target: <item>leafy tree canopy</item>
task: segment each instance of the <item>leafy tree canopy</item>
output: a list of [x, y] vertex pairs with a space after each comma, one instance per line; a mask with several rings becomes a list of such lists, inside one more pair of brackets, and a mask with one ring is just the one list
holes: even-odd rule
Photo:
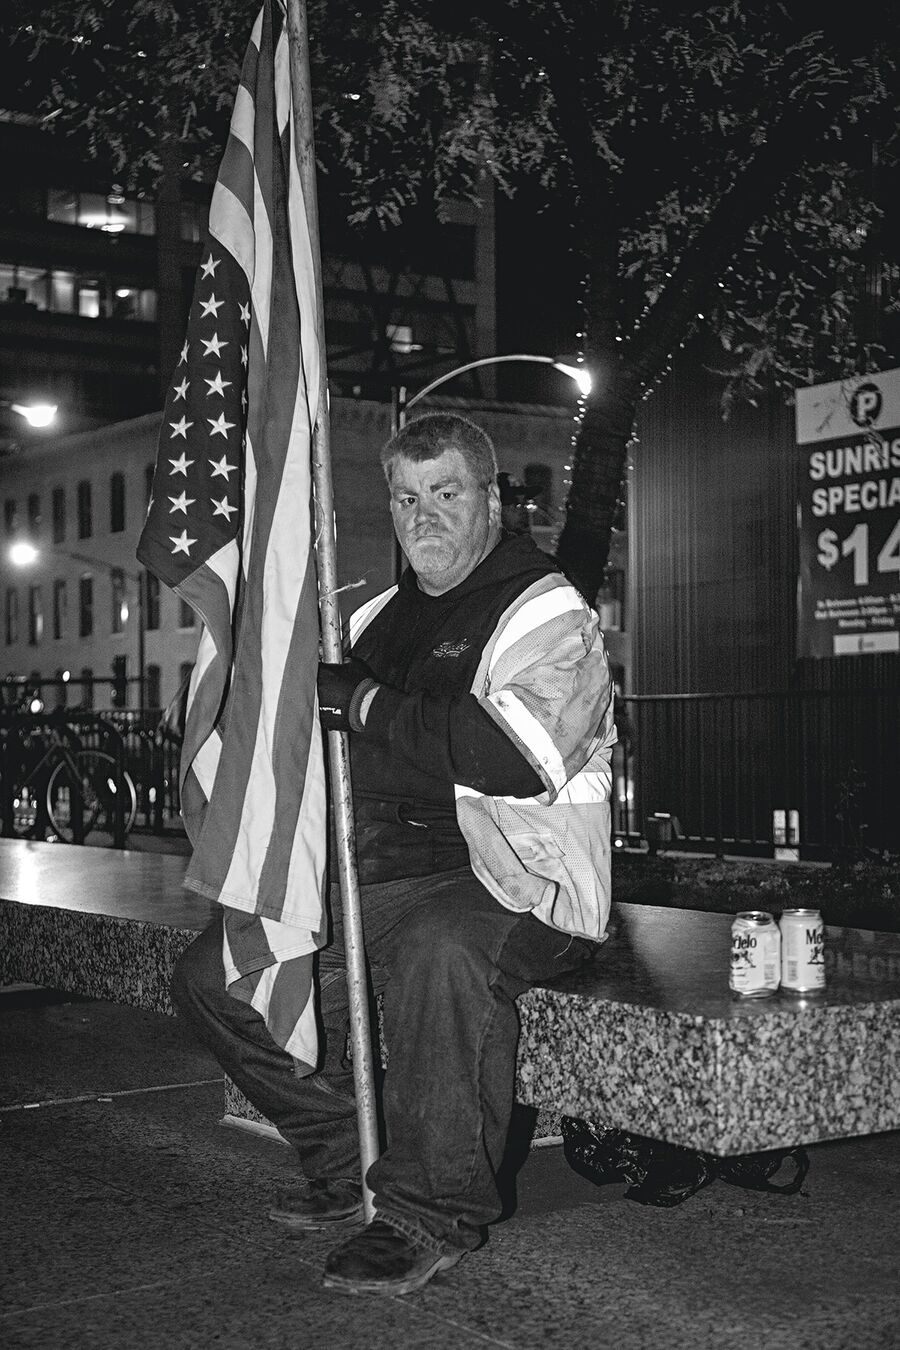
[[[590, 590], [603, 566], [635, 407], [668, 367], [674, 352], [699, 328], [709, 335], [704, 354], [723, 373], [725, 402], [775, 384], [786, 387], [892, 363], [890, 314], [897, 286], [897, 243], [886, 209], [897, 188], [899, 10], [867, 0], [833, 18], [806, 0], [730, 0], [715, 4], [664, 0], [459, 0], [309, 0], [317, 148], [322, 173], [353, 223], [391, 228], [415, 205], [476, 194], [485, 172], [509, 195], [526, 179], [567, 207], [584, 268], [584, 353], [603, 378], [583, 412], [562, 552]], [[255, 0], [92, 0], [73, 7], [59, 0], [9, 0], [1, 24], [13, 38], [6, 60], [18, 60], [20, 96], [138, 185], [159, 173], [161, 137], [180, 141], [187, 172], [204, 173], [218, 157]]]

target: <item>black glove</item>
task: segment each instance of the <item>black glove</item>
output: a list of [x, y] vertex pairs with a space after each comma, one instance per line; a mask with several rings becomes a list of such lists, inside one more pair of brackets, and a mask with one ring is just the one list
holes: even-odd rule
[[377, 687], [377, 682], [365, 663], [355, 658], [342, 663], [319, 663], [317, 683], [320, 721], [324, 730], [361, 731], [364, 727], [359, 717], [360, 706], [366, 694]]

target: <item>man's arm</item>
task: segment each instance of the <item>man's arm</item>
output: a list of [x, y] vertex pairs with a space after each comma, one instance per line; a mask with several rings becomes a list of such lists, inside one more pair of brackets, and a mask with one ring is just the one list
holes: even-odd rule
[[390, 745], [393, 757], [405, 760], [444, 782], [459, 784], [492, 796], [532, 797], [544, 791], [544, 781], [505, 732], [489, 715], [474, 695], [446, 696], [419, 692], [408, 694], [380, 685], [367, 711], [364, 734]]
[[392, 754], [446, 782], [457, 783], [491, 795], [531, 797], [546, 791], [552, 799], [584, 764], [598, 744], [613, 742], [612, 692], [607, 660], [596, 617], [573, 593], [571, 606], [563, 595], [550, 618], [540, 621], [546, 609], [539, 600], [534, 611], [539, 620], [532, 625], [526, 607], [517, 614], [516, 638], [495, 661], [488, 691], [480, 698], [470, 694], [452, 697], [420, 692], [408, 694], [370, 681], [361, 694], [359, 677], [352, 682], [358, 732], [390, 745]]
[[458, 783], [490, 795], [531, 797], [545, 790], [543, 781], [512, 741], [471, 694], [450, 697], [419, 692], [408, 694], [375, 681], [362, 662], [351, 660], [340, 665], [320, 664], [319, 703], [323, 727], [353, 731], [391, 746], [392, 754], [445, 783]]

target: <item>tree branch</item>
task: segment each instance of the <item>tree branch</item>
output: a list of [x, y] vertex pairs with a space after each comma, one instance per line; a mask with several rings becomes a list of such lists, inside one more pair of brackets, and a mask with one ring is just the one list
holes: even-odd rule
[[815, 93], [816, 102], [787, 103], [787, 112], [771, 126], [756, 152], [711, 210], [705, 225], [694, 236], [674, 268], [671, 280], [649, 312], [641, 328], [627, 345], [626, 359], [645, 387], [661, 372], [711, 293], [716, 281], [752, 227], [763, 216], [781, 186], [810, 156], [810, 147], [819, 143], [830, 122], [830, 111], [837, 108], [845, 97], [845, 89], [841, 86]]

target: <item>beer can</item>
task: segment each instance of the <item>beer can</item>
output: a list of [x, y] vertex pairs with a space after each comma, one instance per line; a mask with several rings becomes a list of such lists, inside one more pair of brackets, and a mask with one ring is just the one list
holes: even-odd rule
[[825, 986], [824, 941], [824, 925], [820, 911], [812, 908], [798, 908], [783, 911], [780, 921], [782, 943], [781, 954], [781, 984], [786, 991], [800, 994], [820, 992]]
[[737, 995], [755, 997], [771, 995], [778, 989], [780, 976], [781, 933], [771, 913], [760, 911], [747, 911], [736, 914], [731, 931], [731, 944], [730, 988]]

